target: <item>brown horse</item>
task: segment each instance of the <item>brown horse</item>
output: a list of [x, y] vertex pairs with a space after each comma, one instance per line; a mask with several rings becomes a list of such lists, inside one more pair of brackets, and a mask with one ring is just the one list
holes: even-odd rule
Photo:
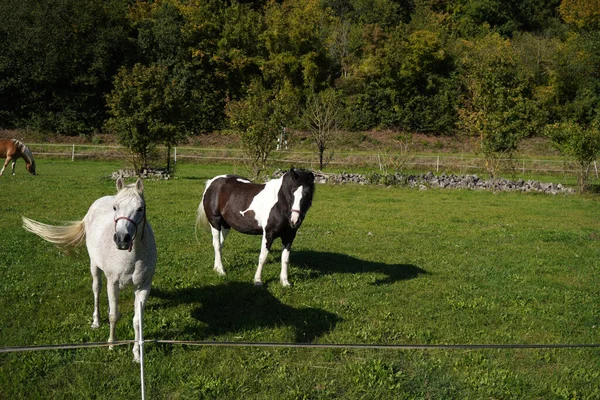
[[12, 161], [12, 174], [15, 175], [15, 168], [16, 160], [21, 157], [26, 161], [26, 168], [29, 173], [36, 176], [35, 162], [31, 150], [23, 143], [16, 139], [9, 139], [7, 140], [0, 140], [0, 157], [7, 157], [0, 172], [1, 177], [7, 165]]

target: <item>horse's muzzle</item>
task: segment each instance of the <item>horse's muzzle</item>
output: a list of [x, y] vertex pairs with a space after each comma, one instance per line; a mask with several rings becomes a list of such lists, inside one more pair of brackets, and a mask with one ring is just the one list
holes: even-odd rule
[[117, 233], [115, 233], [113, 239], [116, 245], [119, 250], [126, 250], [131, 251], [133, 243], [133, 241], [130, 235], [129, 234], [121, 235]]
[[294, 229], [298, 229], [300, 226], [302, 222], [302, 214], [300, 211], [296, 210], [292, 210], [292, 212], [289, 220], [290, 224], [290, 226]]

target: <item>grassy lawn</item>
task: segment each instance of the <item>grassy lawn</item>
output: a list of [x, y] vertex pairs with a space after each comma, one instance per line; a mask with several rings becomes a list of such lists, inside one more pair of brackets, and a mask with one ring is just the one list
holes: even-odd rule
[[[232, 171], [229, 166], [181, 164], [174, 180], [145, 182], [148, 217], [155, 231], [159, 254], [157, 271], [145, 315], [144, 338], [209, 341], [405, 344], [551, 344], [600, 343], [600, 231], [597, 220], [600, 208], [597, 196], [567, 196], [354, 186], [318, 186], [315, 199], [291, 251], [290, 289], [279, 286], [280, 241], [276, 243], [263, 273], [264, 288], [252, 286], [261, 238], [232, 233], [225, 244], [223, 261], [228, 275], [220, 278], [212, 269], [213, 250], [207, 233], [194, 237], [195, 213], [207, 178]], [[600, 349], [402, 350], [359, 350], [191, 347], [148, 343], [146, 347], [146, 386], [149, 399], [219, 398], [272, 399], [374, 399], [389, 398], [480, 399], [485, 398], [600, 399]], [[48, 223], [81, 219], [94, 199], [114, 192], [114, 182], [107, 177], [121, 166], [119, 162], [39, 160], [39, 176], [26, 176], [22, 164], [16, 175], [0, 177], [0, 347], [107, 341], [108, 333], [106, 290], [102, 291], [103, 326], [91, 330], [93, 300], [87, 255], [84, 249], [69, 256], [21, 228], [21, 214]], [[131, 346], [120, 346], [111, 351], [104, 348], [0, 354], [0, 398], [140, 398], [139, 366], [132, 362]], [[122, 291], [117, 339], [132, 339], [133, 295], [131, 288]]]

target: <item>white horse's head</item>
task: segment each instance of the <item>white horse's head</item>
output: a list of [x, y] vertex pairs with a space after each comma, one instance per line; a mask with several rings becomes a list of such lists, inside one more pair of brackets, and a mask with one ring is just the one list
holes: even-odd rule
[[143, 193], [143, 182], [139, 178], [136, 183], [126, 186], [121, 178], [116, 181], [116, 186], [118, 191], [113, 204], [115, 228], [114, 241], [118, 249], [131, 251], [135, 240], [139, 233], [143, 238], [143, 233], [146, 222], [146, 216], [145, 203]]

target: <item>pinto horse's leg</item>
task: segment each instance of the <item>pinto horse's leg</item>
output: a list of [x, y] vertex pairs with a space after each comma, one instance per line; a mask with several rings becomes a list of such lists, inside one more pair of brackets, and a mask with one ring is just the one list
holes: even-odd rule
[[[119, 288], [119, 284], [118, 280], [107, 280], [107, 290], [109, 306], [109, 316], [110, 330], [108, 342], [115, 342], [115, 334], [116, 324], [119, 318], [118, 304]], [[112, 346], [109, 346], [109, 349], [112, 349]]]
[[99, 327], [100, 325], [99, 315], [100, 311], [99, 306], [99, 299], [101, 288], [101, 284], [102, 278], [101, 273], [98, 267], [92, 262], [91, 263], [90, 268], [93, 281], [92, 286], [94, 298], [94, 304], [93, 321], [91, 327], [95, 329]]
[[258, 266], [254, 278], [254, 286], [262, 286], [262, 270], [267, 259], [273, 240], [272, 235], [268, 235], [264, 231], [261, 249]]
[[211, 226], [212, 237], [214, 252], [215, 253], [214, 268], [220, 275], [226, 275], [222, 264], [221, 254], [222, 246], [226, 233], [222, 233], [222, 230], [219, 230]]
[[150, 284], [145, 287], [135, 291], [135, 298], [133, 323], [135, 338], [135, 340], [133, 348], [134, 362], [140, 362], [140, 358], [139, 339], [141, 334], [140, 327], [141, 313], [145, 306], [150, 290]]
[[280, 281], [283, 287], [290, 286], [288, 279], [288, 270], [289, 260], [291, 249], [292, 244], [295, 237], [295, 230], [291, 235], [287, 236], [282, 236], [282, 241], [283, 247], [281, 257], [281, 266]]
[[11, 167], [12, 165], [12, 175], [15, 175], [15, 171], [16, 159], [13, 159], [12, 163]]
[[222, 228], [221, 231], [220, 239], [221, 249], [223, 248], [224, 242], [230, 231], [230, 228]]

